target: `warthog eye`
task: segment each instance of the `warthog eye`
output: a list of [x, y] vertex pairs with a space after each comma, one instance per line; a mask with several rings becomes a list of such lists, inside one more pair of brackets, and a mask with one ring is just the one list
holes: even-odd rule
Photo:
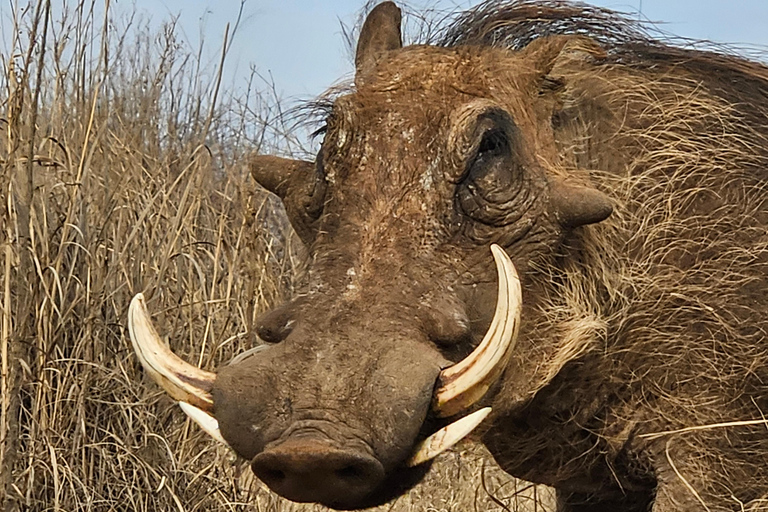
[[474, 160], [473, 165], [482, 164], [491, 159], [501, 157], [509, 153], [509, 142], [506, 135], [501, 128], [488, 131], [483, 135]]
[[297, 302], [293, 301], [284, 304], [268, 312], [262, 314], [257, 318], [255, 328], [258, 335], [264, 342], [271, 343], [278, 343], [285, 339], [292, 331], [296, 320], [295, 316], [297, 307]]
[[483, 124], [486, 124], [474, 151], [468, 161], [464, 176], [457, 188], [456, 196], [462, 211], [468, 216], [486, 225], [493, 226], [506, 225], [518, 218], [515, 212], [520, 210], [520, 193], [523, 186], [523, 168], [510, 136], [510, 120], [486, 119]]

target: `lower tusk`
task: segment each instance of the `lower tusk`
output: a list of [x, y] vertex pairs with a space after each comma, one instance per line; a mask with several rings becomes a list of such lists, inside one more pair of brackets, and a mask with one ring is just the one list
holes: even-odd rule
[[228, 445], [219, 431], [219, 425], [217, 420], [212, 416], [206, 412], [186, 402], [180, 401], [179, 405], [186, 415], [199, 426], [209, 435], [215, 440], [223, 444]]
[[448, 417], [465, 410], [480, 399], [499, 377], [506, 366], [515, 344], [520, 324], [522, 302], [520, 281], [514, 266], [506, 252], [494, 243], [491, 248], [497, 268], [499, 283], [497, 304], [494, 316], [488, 331], [482, 341], [468, 357], [441, 372], [433, 399], [433, 409], [439, 417]]
[[165, 342], [160, 338], [149, 317], [145, 304], [143, 294], [139, 293], [132, 299], [128, 314], [128, 324], [131, 341], [135, 352], [147, 373], [172, 397], [179, 401], [187, 402], [206, 411], [213, 411], [213, 401], [210, 391], [217, 376], [213, 373], [205, 371], [187, 363], [174, 354]]
[[431, 460], [452, 447], [475, 429], [488, 415], [493, 410], [489, 407], [485, 407], [462, 418], [439, 430], [417, 445], [412, 456], [406, 463], [407, 466], [412, 467]]

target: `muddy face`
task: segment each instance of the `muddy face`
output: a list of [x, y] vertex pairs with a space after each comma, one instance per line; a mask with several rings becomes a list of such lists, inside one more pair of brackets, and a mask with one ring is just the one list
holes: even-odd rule
[[[410, 48], [391, 55], [370, 72], [354, 93], [338, 99], [328, 120], [325, 139], [315, 165], [305, 169], [302, 179], [320, 181], [303, 189], [324, 194], [322, 209], [313, 215], [297, 203], [288, 207], [295, 225], [302, 226], [313, 257], [308, 290], [298, 300], [263, 318], [259, 328], [264, 338], [278, 344], [258, 355], [251, 364], [222, 370], [213, 393], [222, 433], [238, 453], [253, 461], [254, 472], [277, 493], [296, 501], [317, 501], [335, 507], [367, 507], [378, 490], [392, 485], [387, 478], [398, 477], [428, 415], [432, 392], [439, 370], [470, 352], [485, 332], [493, 312], [496, 285], [488, 247], [493, 241], [509, 249], [519, 269], [539, 254], [546, 253], [560, 233], [548, 208], [548, 180], [528, 149], [537, 145], [535, 134], [527, 136], [536, 120], [499, 102], [492, 92], [500, 86], [477, 71], [492, 60], [471, 50], [446, 51], [429, 48]], [[535, 87], [533, 70], [522, 60], [506, 53], [498, 57], [521, 69], [517, 104], [524, 105], [523, 92]]]
[[362, 508], [389, 500], [420, 479], [426, 468], [406, 468], [417, 442], [439, 426], [434, 416], [454, 416], [481, 397], [493, 383], [485, 383], [459, 405], [435, 405], [442, 371], [474, 350], [488, 329], [495, 309], [497, 282], [489, 247], [496, 243], [506, 251], [521, 274], [537, 259], [550, 257], [565, 229], [605, 219], [611, 208], [601, 195], [582, 186], [566, 185], [546, 169], [547, 158], [554, 158], [550, 121], [554, 102], [548, 95], [546, 74], [568, 40], [556, 40], [519, 52], [471, 48], [400, 47], [398, 9], [388, 2], [374, 9], [365, 25], [358, 45], [356, 91], [337, 100], [327, 121], [323, 146], [313, 164], [258, 156], [251, 161], [253, 177], [282, 198], [292, 223], [312, 254], [308, 287], [295, 300], [261, 317], [257, 331], [270, 345], [249, 358], [221, 369], [209, 387], [212, 412], [227, 443], [251, 464], [256, 475], [279, 494], [296, 501], [313, 501], [337, 508]]

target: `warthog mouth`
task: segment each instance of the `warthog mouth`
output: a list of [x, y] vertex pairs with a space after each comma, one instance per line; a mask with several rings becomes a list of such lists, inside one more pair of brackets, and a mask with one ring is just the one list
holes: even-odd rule
[[[521, 317], [521, 285], [514, 266], [505, 251], [495, 244], [490, 247], [496, 264], [499, 282], [497, 304], [492, 322], [482, 341], [466, 358], [440, 372], [432, 398], [431, 409], [433, 419], [450, 418], [471, 409], [498, 379], [503, 371], [515, 345]], [[142, 293], [133, 298], [129, 309], [128, 326], [133, 347], [146, 372], [172, 397], [176, 400], [187, 415], [217, 441], [228, 444], [220, 432], [218, 422], [214, 415], [214, 402], [211, 391], [217, 374], [192, 366], [175, 355], [160, 337], [151, 322]], [[363, 500], [366, 506], [374, 502], [384, 503], [398, 495], [421, 479], [429, 467], [426, 463], [453, 446], [475, 429], [492, 412], [489, 406], [474, 411], [448, 424], [415, 443], [411, 454], [404, 463], [404, 467], [390, 475], [384, 475], [383, 481]], [[326, 503], [338, 508], [347, 508], [344, 503]], [[428, 421], [423, 427], [427, 428], [435, 421]], [[355, 500], [354, 508], [359, 508], [359, 500]]]

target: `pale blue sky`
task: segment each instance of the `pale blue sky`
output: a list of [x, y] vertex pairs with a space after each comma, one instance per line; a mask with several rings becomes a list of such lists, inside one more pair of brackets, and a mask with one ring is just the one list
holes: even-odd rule
[[[278, 92], [289, 104], [291, 98], [307, 99], [318, 95], [337, 80], [351, 74], [352, 65], [339, 24], [354, 25], [364, 0], [243, 0], [243, 16], [225, 67], [225, 86], [243, 86], [252, 66], [263, 76], [271, 77]], [[592, 0], [593, 4], [626, 12], [637, 12], [640, 8], [644, 17], [659, 23], [666, 32], [690, 38], [742, 45], [755, 45], [768, 48], [768, 0]], [[202, 33], [206, 42], [204, 55], [213, 68], [218, 61], [225, 24], [236, 21], [242, 0], [111, 0], [113, 14], [135, 10], [151, 18], [153, 25], [179, 15], [179, 33], [195, 49]], [[414, 10], [428, 5], [444, 11], [476, 4], [481, 0], [407, 0]], [[11, 0], [0, 0], [0, 15], [6, 23], [10, 15]], [[54, 0], [54, 5], [69, 4], [73, 0]]]
[[[364, 0], [245, 0], [241, 25], [227, 64], [227, 77], [246, 76], [252, 64], [262, 75], [271, 75], [278, 91], [287, 97], [312, 97], [319, 94], [336, 80], [353, 71], [340, 28], [340, 22], [353, 26]], [[643, 16], [660, 23], [665, 31], [684, 37], [739, 44], [768, 46], [768, 0], [594, 0], [593, 4], [627, 12], [637, 12], [641, 7]], [[136, 7], [151, 13], [154, 18], [180, 14], [181, 27], [190, 41], [196, 41], [202, 27], [212, 54], [220, 42], [227, 21], [235, 21], [240, 4], [240, 0], [135, 0]], [[478, 0], [415, 0], [408, 3], [414, 7], [433, 5], [440, 9], [477, 4]]]

